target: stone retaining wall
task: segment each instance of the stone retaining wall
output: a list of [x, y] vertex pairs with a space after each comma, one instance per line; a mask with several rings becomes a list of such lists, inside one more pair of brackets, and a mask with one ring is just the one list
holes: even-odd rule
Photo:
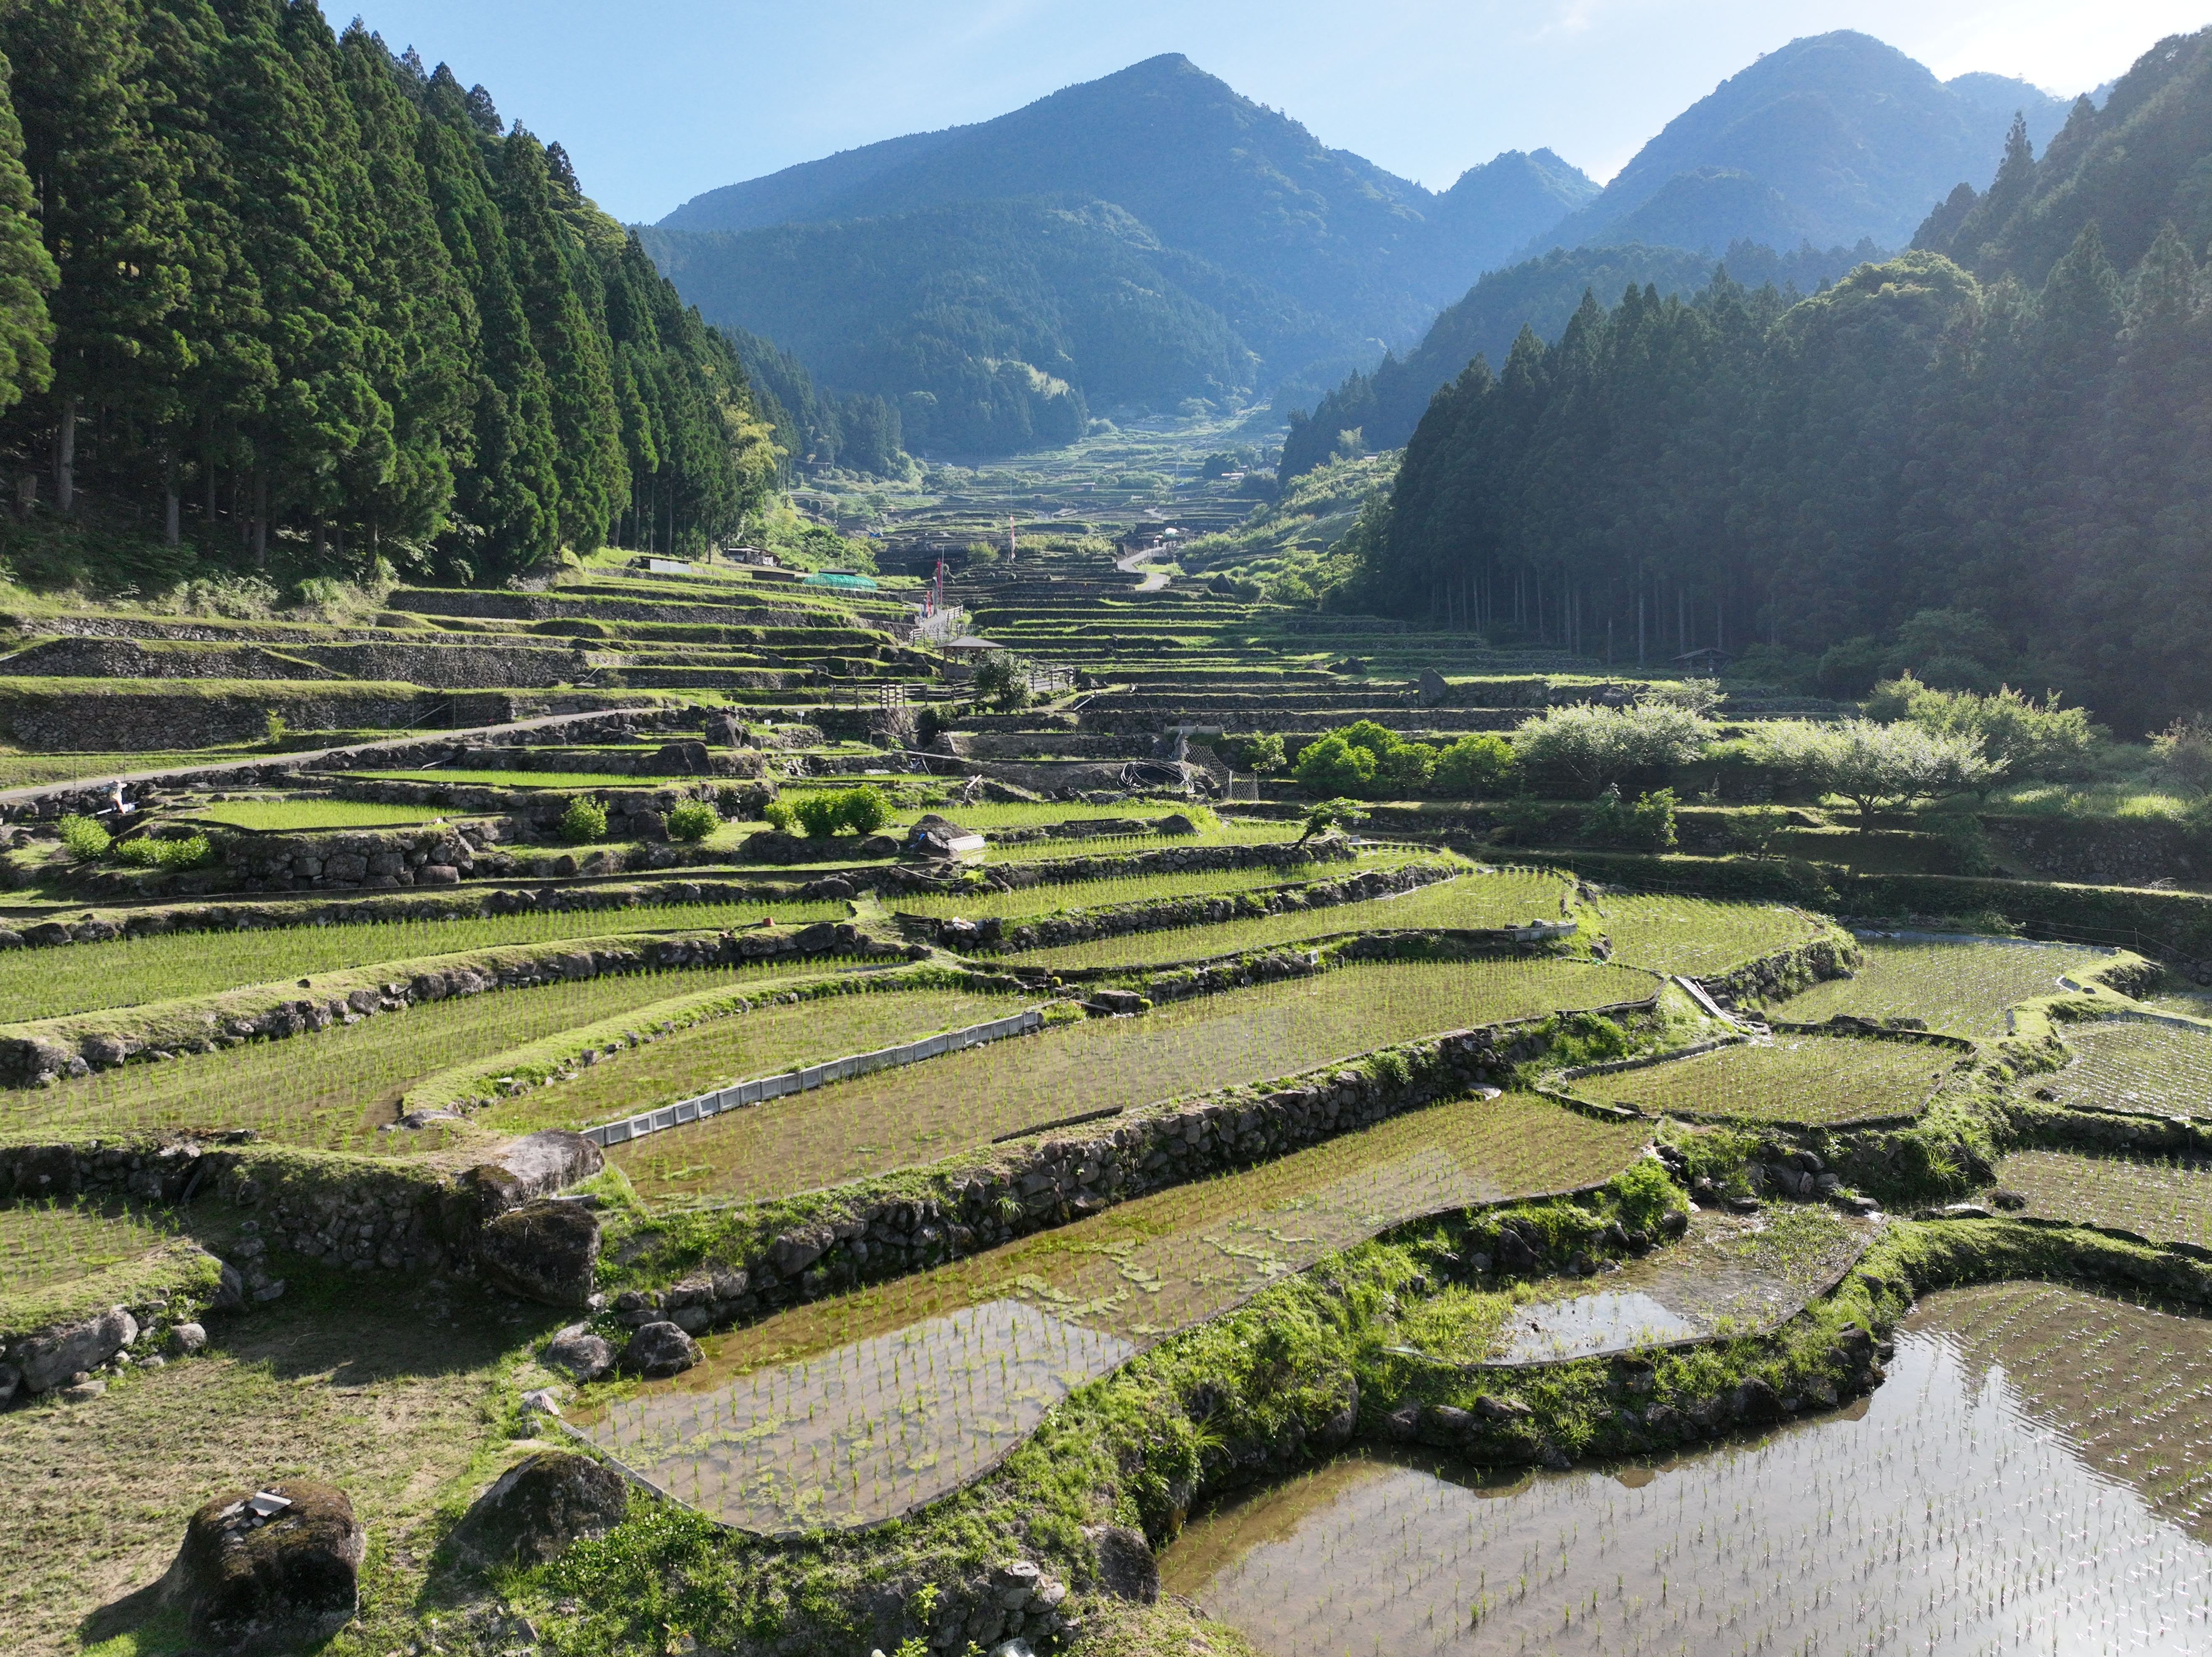
[[1450, 878], [1459, 871], [1449, 865], [1413, 865], [1394, 870], [1371, 870], [1336, 881], [1319, 881], [1224, 895], [1168, 899], [1119, 908], [1047, 917], [1008, 926], [1002, 916], [976, 921], [900, 914], [894, 918], [905, 935], [953, 950], [995, 949], [1018, 951], [1110, 937], [1212, 924], [1309, 908], [1325, 908], [1413, 890]]
[[1401, 1080], [1371, 1062], [1322, 1066], [1266, 1095], [1231, 1089], [1118, 1117], [1082, 1133], [1054, 1134], [1013, 1147], [985, 1166], [931, 1170], [918, 1193], [830, 1193], [824, 1206], [801, 1224], [763, 1235], [730, 1234], [711, 1250], [714, 1259], [688, 1271], [668, 1289], [626, 1290], [611, 1302], [617, 1320], [632, 1327], [666, 1317], [694, 1333], [746, 1320], [781, 1306], [901, 1276], [1088, 1216], [1128, 1199], [1265, 1161], [1481, 1085], [1498, 1083], [1549, 1046], [1540, 1019], [1451, 1033], [1392, 1050], [1404, 1059]]

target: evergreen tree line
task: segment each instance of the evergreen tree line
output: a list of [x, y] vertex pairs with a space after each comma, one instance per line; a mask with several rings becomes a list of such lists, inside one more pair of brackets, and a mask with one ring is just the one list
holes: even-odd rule
[[1863, 240], [1856, 247], [1820, 250], [1807, 243], [1789, 254], [1741, 240], [1729, 245], [1724, 261], [1682, 248], [1640, 245], [1551, 249], [1545, 256], [1483, 275], [1464, 297], [1439, 314], [1417, 348], [1403, 357], [1389, 352], [1371, 373], [1355, 371], [1320, 399], [1311, 412], [1292, 410], [1278, 470], [1283, 483], [1352, 452], [1378, 452], [1403, 446], [1415, 428], [1432, 392], [1478, 353], [1502, 361], [1524, 323], [1547, 340], [1557, 339], [1585, 291], [1617, 292], [1626, 284], [1656, 285], [1660, 294], [1693, 293], [1708, 282], [1719, 263], [1738, 281], [1778, 285], [1790, 300], [1831, 282], [1860, 263], [1885, 257], [1885, 251]]
[[909, 470], [898, 407], [882, 397], [863, 391], [840, 395], [819, 390], [799, 358], [767, 338], [735, 327], [726, 329], [747, 375], [759, 414], [775, 429], [777, 445], [791, 460], [823, 467], [840, 467], [888, 477], [903, 477]]
[[571, 547], [695, 548], [735, 528], [775, 482], [777, 455], [732, 348], [683, 304], [631, 238], [584, 197], [564, 153], [501, 121], [489, 94], [390, 51], [357, 22], [337, 37], [311, 0], [7, 0], [0, 14], [11, 114], [0, 127], [0, 457], [11, 470], [17, 519], [59, 520], [166, 542], [182, 573], [196, 556], [264, 566], [280, 539], [288, 568], [355, 574], [379, 557], [449, 579], [497, 580]]
[[[2124, 730], [2212, 704], [2212, 284], [2201, 270], [2212, 195], [2202, 187], [2212, 108], [2212, 35], [2164, 43], [2096, 111], [2085, 101], [2041, 164], [2017, 128], [1992, 191], [1953, 198], [1921, 233], [1973, 262], [1972, 270], [1929, 246], [1856, 270], [1830, 290], [1790, 307], [1771, 288], [1751, 293], [1721, 274], [1692, 300], [1632, 286], [1609, 312], [1588, 295], [1553, 346], [1524, 330], [1496, 373], [1480, 356], [1434, 398], [1409, 443], [1391, 496], [1374, 502], [1353, 532], [1360, 599], [1395, 613], [1542, 639], [1620, 663], [1656, 662], [1714, 645], [1832, 694], [1861, 694], [1879, 674], [1911, 666], [1929, 683], [1989, 689], [2000, 679], [2062, 689]], [[2095, 212], [2100, 201], [2116, 210], [2112, 255]]]

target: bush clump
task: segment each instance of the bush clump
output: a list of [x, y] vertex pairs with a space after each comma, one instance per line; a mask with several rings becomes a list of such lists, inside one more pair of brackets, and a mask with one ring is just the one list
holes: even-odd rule
[[1425, 792], [1437, 762], [1437, 750], [1425, 744], [1408, 741], [1372, 720], [1360, 720], [1329, 731], [1302, 750], [1291, 773], [1295, 780], [1318, 796], [1348, 795], [1364, 798], [1394, 798]]
[[1668, 703], [1650, 702], [1615, 709], [1592, 703], [1556, 707], [1523, 721], [1516, 729], [1514, 746], [1524, 766], [1569, 778], [1594, 798], [1632, 772], [1666, 768], [1696, 759], [1714, 731], [1711, 725], [1689, 708]]
[[607, 815], [605, 806], [598, 801], [586, 796], [578, 796], [571, 799], [558, 823], [558, 833], [562, 841], [573, 845], [585, 845], [604, 841], [607, 832]]
[[99, 860], [108, 853], [112, 840], [106, 828], [90, 816], [72, 813], [61, 816], [57, 826], [62, 845], [70, 856], [77, 862], [88, 863]]
[[1609, 786], [1583, 818], [1582, 834], [1592, 844], [1619, 847], [1649, 853], [1662, 853], [1674, 849], [1677, 843], [1675, 810], [1679, 800], [1670, 787], [1640, 795], [1633, 804], [1625, 801], [1617, 786]]
[[185, 870], [201, 866], [210, 860], [212, 848], [204, 834], [179, 839], [155, 839], [149, 835], [120, 842], [113, 847], [116, 860], [128, 865], [171, 871]]
[[796, 830], [811, 837], [826, 837], [843, 831], [865, 835], [878, 833], [889, 818], [890, 805], [880, 790], [866, 784], [845, 790], [818, 792], [803, 796], [790, 806], [776, 801], [768, 808], [770, 821], [788, 833]]
[[1511, 744], [1498, 734], [1486, 733], [1462, 736], [1436, 756], [1431, 783], [1437, 791], [1450, 798], [1472, 798], [1497, 793], [1510, 788], [1517, 778], [1518, 762]]
[[674, 806], [667, 815], [666, 828], [671, 839], [680, 842], [693, 843], [702, 841], [714, 830], [720, 820], [714, 806], [701, 801], [687, 801]]

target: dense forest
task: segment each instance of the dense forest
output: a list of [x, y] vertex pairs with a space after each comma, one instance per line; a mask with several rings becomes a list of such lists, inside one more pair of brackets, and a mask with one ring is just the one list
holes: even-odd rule
[[2039, 163], [2018, 127], [1989, 191], [1958, 191], [1923, 226], [1917, 249], [1793, 307], [1719, 278], [1691, 300], [1632, 287], [1610, 312], [1585, 301], [1553, 346], [1523, 332], [1497, 373], [1480, 359], [1434, 398], [1408, 446], [1393, 493], [1354, 531], [1361, 600], [1478, 628], [1522, 631], [1630, 661], [1716, 645], [1832, 693], [1862, 693], [1878, 674], [1910, 665], [1935, 684], [2058, 686], [2124, 727], [2212, 704], [2212, 665], [2202, 646], [2212, 622], [2212, 294], [2199, 270], [2212, 231], [2212, 32], [2165, 40], [2115, 85], [2101, 110], [2082, 99]]
[[776, 445], [785, 457], [782, 475], [787, 483], [792, 462], [854, 470], [882, 477], [905, 477], [916, 470], [903, 451], [903, 434], [898, 408], [883, 398], [867, 393], [837, 394], [818, 389], [807, 368], [795, 355], [767, 338], [735, 327], [725, 329], [747, 377], [757, 411], [776, 433]]
[[97, 525], [107, 545], [137, 545], [141, 579], [176, 579], [200, 561], [349, 574], [383, 556], [398, 567], [461, 580], [500, 579], [572, 546], [696, 547], [736, 527], [774, 484], [778, 456], [732, 348], [681, 302], [631, 237], [586, 200], [562, 149], [503, 124], [488, 92], [391, 52], [357, 23], [337, 37], [310, 0], [14, 0], [0, 14], [12, 112], [0, 126], [0, 444], [15, 495], [9, 552], [20, 570], [76, 525]]
[[[1482, 276], [1463, 298], [1438, 315], [1417, 348], [1402, 357], [1389, 353], [1372, 373], [1355, 372], [1320, 399], [1311, 413], [1291, 412], [1279, 470], [1285, 483], [1340, 455], [1401, 447], [1413, 434], [1437, 388], [1451, 380], [1478, 354], [1501, 362], [1524, 325], [1547, 342], [1558, 339], [1586, 292], [1617, 293], [1628, 284], [1653, 286], [1660, 294], [1695, 294], [1713, 278], [1717, 263], [1711, 255], [1674, 247], [1632, 246], [1561, 249]], [[1834, 280], [1854, 265], [1884, 256], [1872, 243], [1821, 250], [1807, 244], [1787, 255], [1759, 244], [1738, 241], [1718, 263], [1730, 278], [1750, 286], [1774, 285], [1792, 299]]]

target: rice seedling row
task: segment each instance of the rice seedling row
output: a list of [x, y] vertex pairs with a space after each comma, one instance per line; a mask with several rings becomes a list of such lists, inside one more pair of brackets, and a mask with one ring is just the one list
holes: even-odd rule
[[971, 893], [900, 895], [887, 905], [901, 912], [936, 919], [1031, 919], [1069, 910], [1092, 911], [1187, 897], [1223, 895], [1304, 881], [1330, 879], [1371, 869], [1393, 867], [1413, 859], [1403, 853], [1364, 853], [1354, 863], [1305, 864], [1286, 868], [1264, 868], [1160, 874], [1040, 884], [1001, 892], [994, 889]]
[[119, 1205], [51, 1198], [0, 1204], [0, 1303], [75, 1280], [143, 1255], [178, 1234], [176, 1228], [160, 1214], [144, 1214]]
[[498, 917], [307, 925], [161, 935], [0, 953], [0, 1005], [11, 1023], [122, 1007], [427, 956], [489, 948], [662, 930], [701, 931], [755, 926], [765, 917], [784, 925], [847, 918], [848, 907], [841, 901], [770, 901], [528, 912]]
[[2036, 1078], [2059, 1104], [2069, 1108], [2212, 1118], [2212, 1032], [2129, 1017], [2063, 1026], [2063, 1042], [2076, 1055], [2066, 1069], [2053, 1077]]
[[485, 1126], [519, 1133], [549, 1127], [581, 1128], [651, 1109], [740, 1080], [781, 1072], [1004, 1017], [1024, 1004], [1009, 997], [963, 990], [880, 990], [761, 1006], [714, 1018], [591, 1062], [576, 1076], [506, 1098], [475, 1119]]
[[1106, 938], [1023, 952], [1023, 964], [1059, 968], [1155, 965], [1283, 945], [1337, 933], [1373, 930], [1492, 929], [1561, 919], [1560, 900], [1567, 889], [1557, 876], [1534, 871], [1509, 871], [1489, 874], [1470, 872], [1401, 895], [1217, 924]]
[[1141, 1017], [1091, 1020], [768, 1102], [612, 1148], [610, 1154], [648, 1200], [771, 1198], [927, 1162], [1079, 1113], [1131, 1107], [1288, 1075], [1337, 1059], [1449, 1030], [1638, 998], [1656, 987], [1650, 976], [1589, 962], [1519, 959], [1447, 963], [1374, 963], [1166, 1005]]
[[2007, 1031], [2007, 1010], [2023, 1001], [2058, 992], [2060, 975], [2090, 964], [2097, 952], [2079, 946], [2044, 944], [1992, 938], [1966, 938], [1952, 940], [1863, 938], [1864, 959], [1853, 977], [1821, 982], [1770, 1009], [1777, 1016], [1800, 1023], [1822, 1022], [1838, 1012], [1875, 1021], [1902, 1017], [1921, 1017], [1932, 1029], [1985, 1040]]
[[1697, 1120], [1831, 1126], [1917, 1115], [1957, 1062], [1954, 1051], [1925, 1042], [1790, 1033], [1640, 1068], [1577, 1079], [1565, 1085], [1574, 1096], [1596, 1103]]
[[269, 832], [374, 828], [427, 822], [468, 814], [442, 812], [435, 807], [337, 799], [261, 800], [233, 799], [194, 809], [188, 814], [193, 822], [221, 824], [245, 830]]
[[[2038, 1284], [1930, 1296], [1901, 1336], [1887, 1382], [1850, 1411], [1646, 1466], [1498, 1478], [1413, 1456], [1354, 1455], [1227, 1506], [1193, 1523], [1162, 1560], [1164, 1582], [1278, 1657], [1332, 1657], [1376, 1649], [1404, 1654], [1904, 1651], [2197, 1651], [2212, 1607], [2212, 1563], [2199, 1501], [2160, 1484], [2185, 1472], [2203, 1483], [2212, 1401], [2176, 1376], [2203, 1374], [2212, 1352], [2207, 1326]], [[2154, 1405], [2140, 1417], [2121, 1406], [2085, 1420], [2071, 1401], [2102, 1395]]]
[[1598, 928], [1612, 942], [1613, 959], [1662, 972], [1698, 977], [1717, 974], [1809, 940], [1821, 930], [1820, 921], [1784, 906], [1701, 901], [1646, 895], [1607, 895], [1600, 901]]
[[347, 772], [349, 776], [368, 780], [387, 780], [422, 783], [523, 788], [560, 789], [582, 788], [629, 789], [667, 787], [678, 780], [659, 776], [640, 776], [625, 773], [566, 772], [531, 770], [437, 768], [423, 770]]
[[161, 1129], [218, 1130], [247, 1126], [284, 1144], [392, 1154], [431, 1150], [450, 1142], [458, 1130], [442, 1126], [419, 1132], [381, 1132], [409, 1085], [432, 1071], [492, 1056], [549, 1035], [677, 996], [791, 977], [790, 966], [764, 965], [613, 975], [425, 1004], [302, 1036], [106, 1071], [44, 1089], [0, 1092], [0, 1138], [15, 1141], [59, 1135], [76, 1138]]
[[2027, 1198], [2029, 1213], [2054, 1219], [2098, 1223], [2130, 1230], [2158, 1242], [2180, 1241], [2212, 1248], [2212, 1165], [2168, 1159], [2155, 1162], [2027, 1150], [2002, 1157], [1996, 1169], [1997, 1185]]
[[876, 1523], [961, 1486], [1026, 1435], [1050, 1402], [1155, 1340], [1222, 1314], [1275, 1281], [1394, 1223], [1443, 1209], [1600, 1183], [1641, 1153], [1640, 1132], [1583, 1119], [1526, 1094], [1437, 1105], [1243, 1172], [1137, 1199], [1089, 1219], [877, 1288], [799, 1308], [705, 1343], [707, 1361], [682, 1376], [576, 1417], [586, 1436], [665, 1488], [727, 1522], [760, 1531]]

